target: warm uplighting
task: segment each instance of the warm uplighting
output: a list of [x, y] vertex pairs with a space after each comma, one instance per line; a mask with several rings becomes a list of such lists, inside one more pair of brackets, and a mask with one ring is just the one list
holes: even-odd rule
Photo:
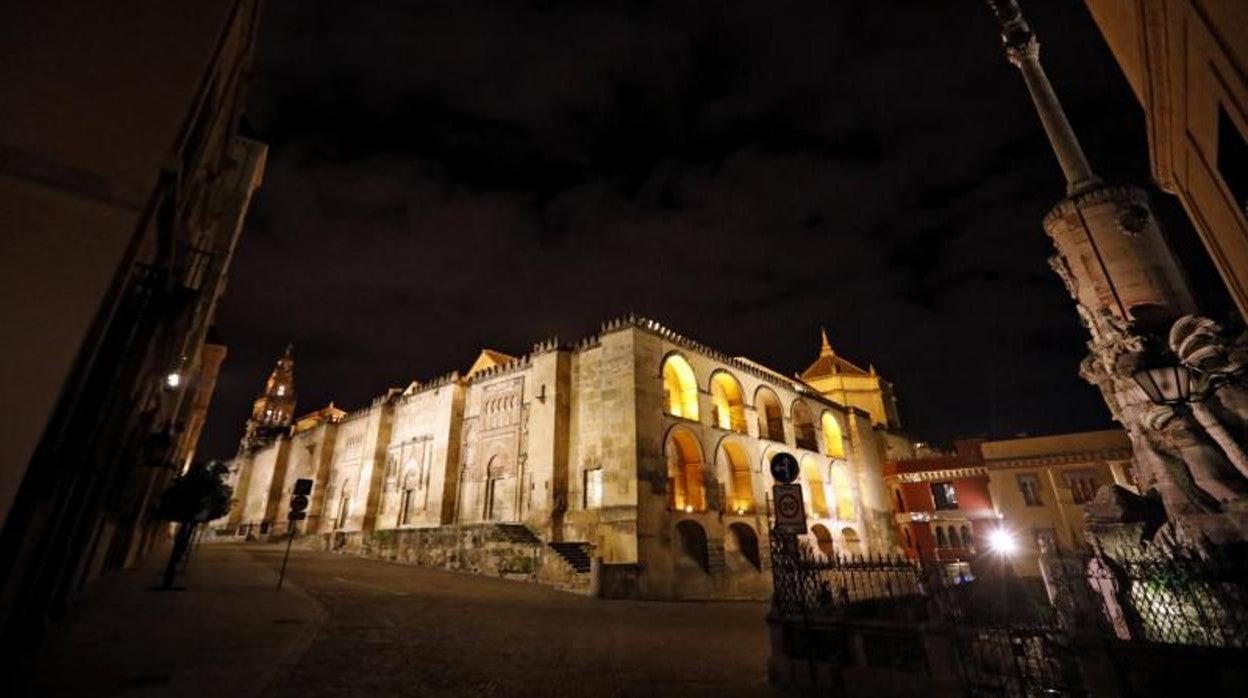
[[1003, 528], [998, 528], [990, 533], [988, 539], [989, 547], [996, 553], [1007, 556], [1012, 555], [1018, 550], [1018, 544], [1013, 534]]

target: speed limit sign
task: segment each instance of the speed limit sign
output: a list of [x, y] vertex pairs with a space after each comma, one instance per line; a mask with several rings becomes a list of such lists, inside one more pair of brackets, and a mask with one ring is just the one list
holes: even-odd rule
[[773, 486], [773, 499], [776, 518], [776, 530], [799, 534], [805, 534], [806, 530], [805, 509], [800, 484], [782, 484]]

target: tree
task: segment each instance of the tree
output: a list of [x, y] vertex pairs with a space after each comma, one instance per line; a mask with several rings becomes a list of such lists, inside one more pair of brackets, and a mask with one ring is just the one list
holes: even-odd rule
[[228, 514], [233, 489], [224, 482], [229, 468], [224, 464], [216, 461], [207, 464], [194, 463], [171, 483], [162, 496], [156, 511], [157, 518], [179, 523], [178, 529], [163, 578], [162, 588], [172, 588], [177, 564], [187, 554], [196, 526]]

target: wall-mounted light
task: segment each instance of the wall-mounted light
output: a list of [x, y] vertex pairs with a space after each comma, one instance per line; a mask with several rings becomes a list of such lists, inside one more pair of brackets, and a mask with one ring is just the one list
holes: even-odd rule
[[1175, 405], [1190, 402], [1192, 378], [1189, 368], [1176, 361], [1172, 363], [1160, 362], [1151, 362], [1136, 369], [1132, 374], [1132, 378], [1146, 394], [1151, 402], [1158, 405]]
[[178, 389], [182, 382], [182, 377], [179, 371], [174, 371], [167, 374], [164, 381], [166, 389], [174, 390]]

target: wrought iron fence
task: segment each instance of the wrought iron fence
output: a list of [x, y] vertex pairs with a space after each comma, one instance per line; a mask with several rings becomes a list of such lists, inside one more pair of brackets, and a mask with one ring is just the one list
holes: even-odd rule
[[773, 608], [780, 616], [811, 618], [860, 618], [920, 622], [938, 621], [982, 629], [1007, 628], [1015, 632], [1071, 636], [1096, 635], [1134, 641], [1248, 649], [1248, 561], [1245, 556], [1169, 542], [1113, 551], [1088, 550], [1041, 556], [1041, 578], [1026, 578], [1015, 574], [1006, 560], [991, 558], [980, 560], [978, 578], [967, 573], [951, 574], [939, 563], [923, 564], [902, 556], [823, 556], [793, 536], [773, 532], [771, 537], [774, 583]]

